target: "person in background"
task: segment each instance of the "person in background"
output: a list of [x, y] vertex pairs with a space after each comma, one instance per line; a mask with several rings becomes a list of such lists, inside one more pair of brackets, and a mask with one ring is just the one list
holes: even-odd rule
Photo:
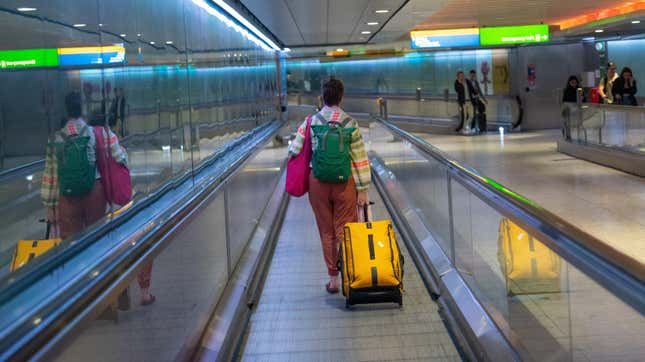
[[465, 119], [464, 108], [466, 99], [465, 96], [465, 82], [464, 78], [465, 78], [463, 71], [458, 71], [457, 78], [454, 83], [454, 88], [457, 95], [457, 99], [459, 107], [459, 111], [460, 121], [459, 125], [456, 130], [456, 132], [460, 132], [463, 128]]
[[110, 123], [115, 125], [111, 127], [115, 132], [121, 136], [125, 136], [125, 122], [126, 100], [123, 93], [123, 89], [119, 87], [115, 87], [114, 90], [115, 97], [112, 101], [110, 109]]
[[475, 129], [475, 122], [477, 119], [477, 126], [479, 130], [479, 133], [484, 133], [487, 131], [486, 112], [486, 107], [485, 103], [487, 102], [482, 93], [477, 77], [475, 70], [470, 70], [469, 75], [470, 78], [466, 81], [469, 95], [473, 108], [476, 113], [476, 117], [473, 117], [471, 129]]
[[[358, 122], [350, 117], [339, 107], [344, 93], [344, 87], [341, 81], [333, 78], [323, 84], [323, 98], [324, 106], [318, 114], [311, 117], [311, 126], [323, 125], [323, 120], [345, 123], [344, 127], [356, 129], [351, 133], [350, 151], [351, 161], [351, 176], [348, 181], [341, 183], [322, 182], [314, 177], [314, 172], [311, 172], [309, 180], [309, 200], [317, 223], [325, 261], [330, 279], [325, 287], [328, 293], [339, 293], [340, 284], [338, 267], [339, 253], [339, 248], [343, 235], [343, 228], [346, 223], [358, 221], [357, 205], [361, 206], [368, 203], [368, 189], [371, 182], [370, 166], [365, 147]], [[300, 153], [303, 147], [307, 123], [306, 119], [299, 127], [295, 138], [289, 148], [289, 156], [294, 157]]]
[[[88, 123], [93, 127], [103, 129], [103, 135], [106, 141], [104, 144], [109, 144], [108, 148], [119, 147], [127, 156], [127, 153], [119, 143], [118, 136], [111, 129], [115, 127], [116, 119], [111, 117], [107, 128], [106, 126], [104, 113], [97, 111], [92, 114]], [[155, 303], [156, 297], [150, 293], [151, 276], [153, 263], [150, 262], [143, 266], [137, 277], [137, 281], [141, 292], [140, 303], [143, 307]], [[120, 297], [129, 299], [127, 288]], [[111, 151], [114, 158], [114, 150]], [[123, 161], [127, 162], [127, 158]], [[120, 308], [123, 309], [130, 309], [129, 308]], [[121, 302], [118, 304], [121, 306]]]
[[[564, 88], [562, 101], [566, 103], [577, 103], [577, 90], [579, 87], [579, 81], [576, 75], [571, 75], [568, 79], [566, 87]], [[586, 101], [583, 94], [582, 102]]]
[[[46, 209], [48, 223], [58, 230], [60, 238], [66, 238], [81, 231], [102, 218], [105, 214], [107, 204], [103, 187], [100, 181], [100, 176], [96, 170], [96, 144], [93, 131], [82, 117], [82, 110], [83, 106], [80, 92], [70, 92], [65, 99], [65, 104], [67, 115], [67, 120], [64, 126], [52, 136], [46, 149], [45, 166], [42, 178], [41, 195], [42, 201]], [[57, 152], [56, 145], [60, 145], [75, 137], [88, 138], [86, 149], [87, 155], [80, 161], [88, 163], [79, 167], [93, 168], [93, 172], [96, 178], [91, 190], [83, 194], [72, 196], [61, 195], [60, 184], [62, 179], [69, 176], [59, 172], [59, 152]]]
[[[562, 104], [562, 108], [561, 110], [563, 122], [563, 129], [562, 127], [563, 137], [567, 140], [571, 140], [571, 132], [572, 122], [575, 123], [575, 113], [580, 111], [577, 106], [577, 91], [579, 87], [579, 81], [576, 75], [571, 75], [568, 79], [567, 83], [563, 91]], [[586, 101], [583, 94], [582, 102]]]
[[612, 104], [614, 99], [612, 91], [614, 81], [618, 78], [616, 71], [617, 68], [614, 62], [609, 62], [607, 67], [608, 67], [607, 75], [601, 79], [598, 88], [598, 92], [601, 98], [603, 103], [608, 104]]
[[620, 75], [614, 82], [612, 88], [612, 92], [614, 96], [614, 103], [617, 104], [637, 106], [637, 102], [635, 94], [637, 93], [637, 89], [636, 80], [634, 79], [632, 71], [629, 67], [624, 67], [621, 71]]

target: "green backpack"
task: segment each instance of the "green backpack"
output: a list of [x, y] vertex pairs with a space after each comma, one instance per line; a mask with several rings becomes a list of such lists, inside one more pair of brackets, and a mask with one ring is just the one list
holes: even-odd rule
[[[58, 174], [58, 178], [60, 193], [65, 196], [79, 196], [84, 195], [90, 192], [94, 186], [96, 175], [96, 168], [95, 163], [89, 161], [87, 150], [90, 139], [90, 137], [77, 135], [68, 136], [60, 132], [63, 142], [57, 142], [54, 144], [56, 152]], [[82, 135], [86, 127], [80, 130]]]
[[323, 182], [338, 183], [343, 183], [348, 181], [351, 176], [351, 157], [350, 153], [351, 141], [351, 135], [356, 129], [343, 127], [352, 119], [347, 118], [341, 123], [332, 121], [328, 122], [319, 114], [315, 115], [324, 125], [312, 125], [313, 143], [312, 168], [313, 174], [316, 179]]

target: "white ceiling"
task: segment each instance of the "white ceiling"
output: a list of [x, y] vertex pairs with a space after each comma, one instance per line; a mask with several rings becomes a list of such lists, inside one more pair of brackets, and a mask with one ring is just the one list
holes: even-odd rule
[[[627, 3], [622, 0], [407, 0], [240, 0], [244, 5], [271, 31], [288, 47], [360, 43], [379, 44], [409, 40], [409, 31], [415, 29], [428, 29], [485, 26], [495, 26], [543, 23], [554, 24], [565, 19], [589, 13], [593, 13], [610, 7]], [[391, 10], [389, 14], [375, 14], [373, 11], [380, 8]], [[366, 26], [367, 21], [379, 21], [379, 26]], [[371, 30], [371, 35], [362, 35], [360, 31]]]
[[423, 22], [429, 17], [444, 7], [451, 0], [410, 0], [384, 27], [372, 40], [372, 42], [381, 43], [392, 42], [400, 40], [409, 40], [408, 34], [410, 30], [415, 28], [419, 24]]
[[[555, 24], [565, 19], [595, 12], [626, 3], [624, 0], [526, 0], [522, 1], [514, 0], [449, 0], [437, 11], [429, 15], [423, 22], [416, 24], [418, 28], [426, 29], [439, 28], [452, 28], [478, 26], [497, 26], [527, 24]], [[420, 1], [420, 3], [434, 3], [434, 1]]]
[[[372, 34], [360, 34], [364, 31], [370, 31], [375, 34], [383, 25], [406, 1], [402, 0], [240, 0], [286, 47], [355, 43], [366, 42]], [[385, 14], [376, 14], [375, 10], [386, 9], [391, 11]], [[368, 26], [366, 22], [379, 22], [377, 26]]]

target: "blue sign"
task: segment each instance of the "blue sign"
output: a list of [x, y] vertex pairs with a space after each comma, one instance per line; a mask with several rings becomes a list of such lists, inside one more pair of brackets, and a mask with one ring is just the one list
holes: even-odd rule
[[58, 50], [59, 66], [77, 66], [90, 65], [113, 64], [121, 64], [125, 63], [125, 48], [119, 44], [114, 46], [81, 47], [73, 48], [59, 48]]
[[478, 28], [467, 28], [465, 29], [433, 30], [413, 31], [410, 33], [411, 37], [411, 47], [415, 49], [440, 48], [453, 47], [459, 47], [480, 46], [480, 37]]

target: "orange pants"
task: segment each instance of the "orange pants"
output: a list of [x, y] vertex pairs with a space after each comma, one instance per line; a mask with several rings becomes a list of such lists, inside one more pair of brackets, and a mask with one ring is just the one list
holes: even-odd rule
[[60, 237], [64, 239], [72, 235], [80, 232], [98, 221], [105, 216], [107, 203], [102, 182], [96, 179], [93, 189], [88, 194], [80, 196], [61, 196], [59, 201], [58, 210], [58, 220], [60, 231]]
[[329, 183], [317, 181], [311, 172], [309, 182], [309, 200], [315, 216], [320, 236], [325, 262], [330, 276], [335, 276], [339, 274], [337, 264], [339, 257], [339, 246], [343, 236], [343, 226], [349, 222], [355, 222], [358, 220], [357, 211], [357, 193], [352, 176], [347, 183]]

